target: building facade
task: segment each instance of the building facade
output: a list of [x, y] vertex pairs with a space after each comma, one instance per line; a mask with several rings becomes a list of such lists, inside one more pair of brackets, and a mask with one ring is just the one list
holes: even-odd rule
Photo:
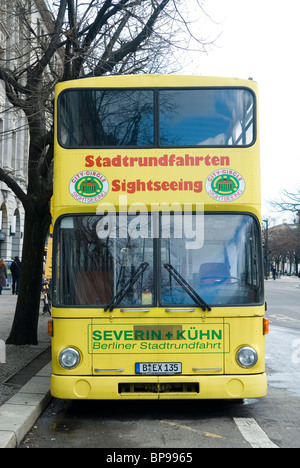
[[[17, 181], [24, 191], [26, 191], [26, 180], [29, 139], [25, 115], [20, 111], [15, 111], [9, 103], [6, 97], [5, 92], [4, 83], [0, 81], [0, 166]], [[24, 222], [24, 210], [22, 204], [11, 190], [9, 190], [5, 182], [0, 182], [0, 258], [9, 259], [17, 255], [21, 257]]]
[[[0, 65], [7, 69], [19, 72], [36, 59], [39, 47], [49, 37], [48, 32], [53, 23], [47, 0], [0, 0]], [[26, 117], [23, 111], [13, 108], [6, 96], [4, 82], [0, 80], [0, 167], [6, 171], [21, 187], [26, 193], [27, 179], [27, 170], [29, 146], [29, 135]], [[23, 240], [24, 224], [24, 210], [22, 204], [4, 182], [0, 180], [0, 257], [9, 260], [17, 255], [21, 257]], [[26, 74], [19, 73], [20, 84], [26, 84]]]

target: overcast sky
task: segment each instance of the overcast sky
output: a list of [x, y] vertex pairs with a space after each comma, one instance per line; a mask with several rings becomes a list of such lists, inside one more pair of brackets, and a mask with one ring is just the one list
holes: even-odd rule
[[[279, 197], [282, 188], [292, 191], [300, 185], [300, 122], [300, 59], [300, 0], [225, 0], [205, 0], [205, 9], [218, 24], [205, 23], [207, 28], [216, 35], [223, 33], [218, 38], [208, 55], [198, 54], [197, 65], [194, 58], [195, 71], [205, 75], [225, 76], [241, 78], [253, 78], [259, 84], [259, 101], [262, 181], [262, 217], [275, 216], [268, 208], [267, 201]], [[289, 219], [289, 214], [280, 215], [280, 219]], [[194, 69], [190, 64], [190, 71]]]

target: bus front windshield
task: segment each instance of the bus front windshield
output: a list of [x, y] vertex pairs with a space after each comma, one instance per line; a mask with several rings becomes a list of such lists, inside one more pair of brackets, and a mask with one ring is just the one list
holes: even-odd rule
[[54, 305], [69, 307], [102, 307], [106, 310], [118, 307], [133, 307], [202, 306], [200, 299], [209, 306], [254, 305], [263, 303], [262, 269], [261, 265], [259, 224], [253, 216], [245, 214], [204, 214], [201, 226], [201, 235], [195, 231], [197, 214], [156, 215], [139, 213], [132, 215], [78, 215], [62, 217], [58, 223], [55, 232], [56, 256], [54, 266]]

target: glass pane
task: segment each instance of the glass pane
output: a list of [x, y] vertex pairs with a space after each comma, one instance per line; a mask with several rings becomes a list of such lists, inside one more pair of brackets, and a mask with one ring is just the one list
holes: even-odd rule
[[160, 144], [164, 146], [225, 146], [250, 145], [254, 138], [254, 105], [252, 92], [244, 89], [187, 89], [183, 90], [160, 90]]
[[121, 146], [152, 146], [154, 142], [154, 110], [153, 105], [154, 97], [152, 91], [144, 90], [113, 90], [83, 89], [81, 90], [70, 90], [61, 94], [59, 98], [59, 118], [58, 122], [59, 128], [58, 132], [60, 144], [66, 148], [87, 147], [96, 147], [107, 146], [112, 147]]
[[152, 305], [154, 298], [153, 273], [153, 239], [139, 237], [141, 223], [148, 223], [148, 214], [140, 217], [127, 215], [121, 222], [118, 216], [95, 216], [77, 216], [63, 218], [57, 231], [58, 243], [54, 289], [54, 301], [59, 305], [93, 305], [106, 306], [113, 302], [115, 307], [128, 306]]
[[[187, 292], [174, 277], [171, 273], [169, 265], [189, 284], [204, 301], [210, 305], [241, 305], [262, 303], [262, 278], [259, 234], [256, 221], [249, 215], [204, 215], [204, 239], [202, 244], [193, 246], [190, 239], [183, 238], [163, 238], [161, 245], [161, 301], [163, 305], [195, 305], [195, 302]], [[170, 217], [171, 227], [176, 221], [175, 217]]]
[[[132, 215], [78, 216], [61, 218], [59, 228], [54, 231], [57, 243], [56, 266], [54, 273], [54, 305], [74, 306], [125, 307], [154, 306], [158, 299], [163, 306], [197, 304], [191, 289], [210, 306], [259, 304], [263, 302], [262, 274], [258, 223], [250, 215], [234, 214], [212, 214], [204, 215], [203, 233], [199, 236], [195, 228], [200, 226], [195, 219], [196, 214], [186, 216], [178, 215], [161, 217], [160, 239], [151, 239], [151, 215], [141, 213]], [[154, 257], [160, 261], [159, 275], [154, 274]], [[180, 278], [188, 284], [189, 288], [184, 287]]]

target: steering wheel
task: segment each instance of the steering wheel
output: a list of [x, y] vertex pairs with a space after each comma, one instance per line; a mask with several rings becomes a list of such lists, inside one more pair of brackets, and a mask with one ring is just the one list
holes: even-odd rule
[[201, 283], [202, 285], [205, 280], [213, 280], [213, 282], [211, 283], [205, 283], [208, 284], [222, 284], [226, 282], [228, 280], [236, 280], [233, 283], [230, 281], [231, 284], [235, 284], [239, 283], [240, 279], [240, 278], [232, 276], [207, 276], [201, 278]]

